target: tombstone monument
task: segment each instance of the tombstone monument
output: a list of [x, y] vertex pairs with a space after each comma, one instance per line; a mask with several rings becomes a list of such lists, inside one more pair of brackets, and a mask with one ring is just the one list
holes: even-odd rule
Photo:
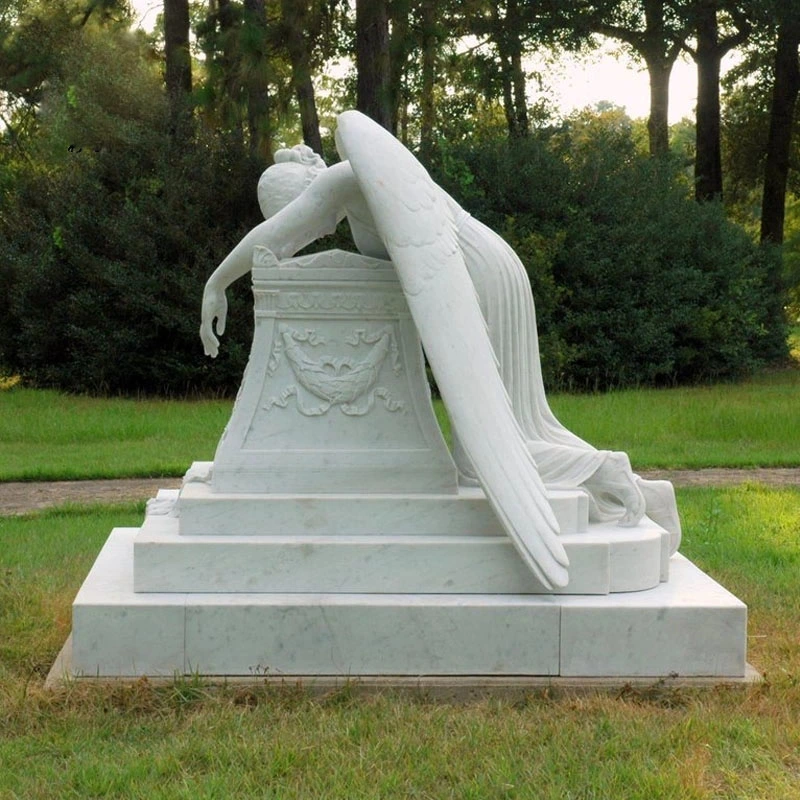
[[[639, 479], [622, 453], [598, 451], [561, 426], [548, 407], [541, 381], [533, 304], [523, 267], [503, 241], [461, 209], [392, 136], [356, 111], [340, 115], [336, 140], [343, 162], [329, 168], [303, 146], [279, 153], [262, 180], [260, 197], [267, 219], [242, 240], [208, 281], [203, 302], [202, 338], [207, 353], [215, 356], [226, 319], [225, 287], [252, 272], [255, 328], [251, 355], [233, 411], [212, 462], [193, 464], [179, 490], [162, 490], [150, 503], [141, 528], [114, 529], [74, 602], [70, 672], [77, 676], [165, 675], [386, 676], [708, 677], [737, 680], [746, 676], [746, 606], [677, 552], [681, 529], [670, 484]], [[330, 251], [295, 257], [300, 248], [333, 229], [346, 215], [359, 252]], [[433, 413], [421, 343], [435, 375], [455, 431], [453, 454], [448, 450]]]

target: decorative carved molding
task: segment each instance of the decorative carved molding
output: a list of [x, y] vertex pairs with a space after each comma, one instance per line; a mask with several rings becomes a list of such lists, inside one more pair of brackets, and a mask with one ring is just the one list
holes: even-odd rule
[[361, 292], [312, 291], [308, 292], [280, 292], [277, 299], [277, 310], [293, 312], [299, 311], [304, 312], [344, 311], [352, 313], [394, 315], [409, 313], [404, 297], [399, 290], [396, 294]]
[[272, 311], [276, 310], [276, 301], [280, 291], [274, 290], [269, 290], [255, 289], [253, 293], [254, 295], [254, 309], [256, 312], [263, 311]]
[[326, 340], [322, 337], [318, 335], [314, 329], [306, 329], [304, 333], [301, 333], [284, 325], [279, 325], [278, 330], [279, 335], [275, 337], [269, 358], [267, 368], [267, 374], [271, 376], [278, 368], [284, 348], [285, 337], [289, 337], [292, 341], [307, 343], [312, 346], [324, 344]]
[[[280, 262], [280, 268], [329, 268], [373, 270], [387, 269], [395, 272], [391, 261], [364, 256], [358, 253], [335, 249], [286, 259]], [[265, 262], [262, 266], [272, 266], [270, 262]]]
[[404, 403], [394, 399], [386, 388], [376, 386], [381, 369], [388, 355], [392, 353], [392, 368], [396, 375], [402, 372], [400, 355], [393, 331], [389, 326], [370, 333], [363, 329], [357, 329], [343, 340], [352, 347], [370, 343], [372, 347], [363, 359], [357, 360], [349, 356], [323, 354], [315, 359], [300, 347], [300, 343], [316, 346], [326, 343], [314, 330], [298, 331], [280, 323], [266, 371], [270, 375], [275, 374], [284, 353], [300, 386], [323, 402], [317, 406], [309, 407], [302, 404], [296, 384], [288, 385], [279, 396], [271, 396], [263, 407], [267, 412], [274, 407], [287, 408], [289, 399], [294, 396], [297, 410], [305, 416], [321, 416], [337, 405], [344, 415], [363, 416], [373, 408], [376, 397], [382, 399], [386, 409], [391, 412], [404, 410]]

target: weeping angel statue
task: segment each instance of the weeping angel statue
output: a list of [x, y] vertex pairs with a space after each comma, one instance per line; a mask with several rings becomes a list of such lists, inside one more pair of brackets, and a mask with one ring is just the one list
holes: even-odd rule
[[545, 485], [561, 488], [583, 487], [590, 496], [590, 518], [594, 521], [616, 520], [623, 526], [636, 526], [646, 513], [672, 534], [673, 549], [677, 549], [681, 530], [671, 483], [645, 480], [633, 473], [625, 453], [598, 450], [565, 428], [550, 410], [543, 387], [533, 298], [525, 269], [507, 242], [461, 208], [455, 200], [434, 183], [422, 165], [390, 133], [357, 111], [346, 111], [337, 118], [336, 145], [342, 161], [330, 168], [304, 144], [275, 153], [275, 162], [259, 181], [259, 199], [265, 219], [243, 238], [209, 278], [204, 291], [200, 334], [206, 354], [215, 357], [226, 322], [226, 287], [250, 270], [253, 246], [266, 246], [279, 258], [288, 258], [315, 239], [331, 233], [346, 216], [357, 248], [363, 255], [392, 260], [455, 431], [453, 453], [462, 483], [482, 486], [492, 507], [526, 564], [547, 588], [562, 587], [568, 583], [568, 559], [558, 536], [558, 525], [546, 498]]

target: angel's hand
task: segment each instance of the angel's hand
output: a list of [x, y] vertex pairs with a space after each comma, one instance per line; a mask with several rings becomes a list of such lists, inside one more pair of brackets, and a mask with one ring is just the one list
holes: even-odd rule
[[205, 354], [213, 358], [217, 356], [219, 348], [219, 341], [213, 330], [216, 328], [216, 333], [221, 336], [225, 329], [227, 313], [227, 301], [224, 289], [221, 288], [209, 279], [204, 291], [202, 305], [200, 335], [204, 348]]

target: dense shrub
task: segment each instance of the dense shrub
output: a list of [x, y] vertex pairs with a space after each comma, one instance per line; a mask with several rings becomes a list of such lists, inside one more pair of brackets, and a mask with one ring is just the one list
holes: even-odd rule
[[200, 303], [204, 282], [234, 243], [259, 218], [253, 192], [258, 170], [222, 143], [212, 138], [177, 150], [158, 142], [164, 153], [151, 165], [141, 164], [141, 152], [107, 152], [51, 176], [35, 177], [20, 188], [13, 226], [5, 226], [0, 236], [0, 261], [6, 265], [2, 282], [8, 285], [1, 360], [37, 384], [77, 391], [121, 393], [182, 393], [200, 390], [227, 393], [237, 388], [248, 350], [253, 307], [245, 280], [231, 294], [230, 325], [220, 357], [213, 363], [204, 357], [198, 335]]
[[[77, 71], [88, 84], [67, 87], [43, 110], [53, 118], [39, 146], [51, 152], [46, 169], [4, 165], [0, 179], [0, 362], [35, 383], [74, 391], [138, 393], [234, 392], [249, 350], [252, 319], [251, 298], [246, 279], [231, 288], [229, 325], [219, 359], [205, 359], [197, 334], [202, 288], [207, 277], [241, 236], [260, 219], [254, 190], [260, 168], [237, 143], [201, 128], [187, 132], [179, 146], [169, 134], [166, 114], [156, 80], [120, 74], [145, 94], [139, 103], [116, 104], [117, 93], [92, 88], [104, 70]], [[551, 387], [587, 388], [709, 380], [736, 375], [785, 354], [786, 338], [777, 257], [754, 246], [742, 230], [728, 222], [718, 204], [696, 205], [681, 170], [639, 154], [628, 118], [615, 112], [577, 117], [558, 130], [545, 131], [511, 144], [502, 138], [438, 146], [431, 172], [466, 208], [506, 237], [525, 263], [535, 298], [546, 383]], [[92, 133], [87, 152], [66, 154], [66, 141]]]
[[432, 168], [456, 196], [461, 185], [469, 210], [505, 235], [527, 267], [537, 307], [545, 380], [549, 386], [563, 388], [604, 388], [628, 385], [697, 382], [736, 376], [786, 355], [786, 326], [780, 282], [780, 263], [775, 253], [755, 247], [744, 231], [726, 220], [720, 204], [696, 205], [681, 171], [668, 160], [654, 160], [637, 152], [631, 127], [616, 112], [604, 121], [601, 114], [588, 119], [575, 118], [561, 131], [551, 131], [512, 144], [497, 142], [445, 154]]
[[247, 355], [252, 324], [252, 301], [246, 280], [230, 292], [230, 323], [224, 348], [215, 363], [204, 357], [198, 333], [203, 282], [242, 235], [260, 219], [255, 190], [260, 169], [238, 145], [200, 127], [172, 136], [160, 78], [140, 57], [136, 40], [123, 36], [110, 43], [87, 30], [72, 57], [79, 62], [65, 70], [75, 77], [52, 87], [44, 102], [39, 136], [30, 143], [37, 168], [6, 166], [0, 232], [0, 361], [35, 384], [82, 392], [181, 394], [198, 390], [224, 393], [236, 391]]

